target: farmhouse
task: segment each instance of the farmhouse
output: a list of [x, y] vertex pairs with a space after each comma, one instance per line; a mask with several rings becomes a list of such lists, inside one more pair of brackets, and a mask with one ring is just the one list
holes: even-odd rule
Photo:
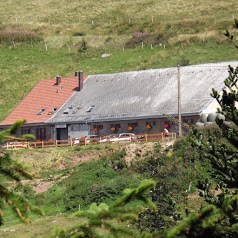
[[54, 127], [44, 122], [51, 118], [68, 99], [75, 91], [80, 90], [80, 81], [79, 79], [82, 74], [78, 74], [77, 77], [66, 78], [62, 78], [58, 76], [54, 79], [44, 80], [40, 81], [32, 90], [23, 100], [9, 115], [4, 121], [0, 123], [0, 128], [2, 129], [10, 126], [17, 120], [25, 119], [27, 121], [23, 128], [18, 133], [18, 135], [25, 134], [31, 134], [35, 135], [37, 140], [48, 140], [52, 138], [52, 134]]
[[115, 133], [132, 132], [136, 134], [149, 133], [156, 133], [163, 132], [165, 127], [171, 132], [178, 132], [178, 125], [172, 118], [178, 118], [178, 79], [180, 82], [180, 89], [181, 111], [182, 121], [190, 125], [194, 125], [198, 121], [201, 114], [208, 114], [216, 111], [219, 105], [210, 95], [213, 88], [221, 92], [224, 86], [224, 80], [228, 75], [228, 65], [237, 66], [238, 62], [226, 62], [222, 63], [216, 63], [195, 65], [177, 68], [177, 67], [170, 68], [156, 69], [109, 74], [93, 75], [87, 77], [83, 84], [83, 88], [79, 91], [75, 91], [73, 95], [67, 101], [46, 123], [52, 130], [52, 135], [53, 139], [65, 139], [76, 138], [91, 134], [95, 134], [101, 136]]

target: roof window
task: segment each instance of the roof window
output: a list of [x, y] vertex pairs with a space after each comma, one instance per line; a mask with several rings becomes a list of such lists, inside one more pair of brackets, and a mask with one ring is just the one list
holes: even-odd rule
[[91, 112], [95, 107], [95, 105], [91, 105], [87, 110], [86, 112]]
[[44, 108], [40, 110], [36, 115], [42, 115], [42, 113], [46, 110]]

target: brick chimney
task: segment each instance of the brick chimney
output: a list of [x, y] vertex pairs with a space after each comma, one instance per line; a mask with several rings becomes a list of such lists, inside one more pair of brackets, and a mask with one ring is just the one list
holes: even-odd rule
[[78, 78], [78, 90], [76, 91], [81, 91], [83, 88], [83, 72], [81, 71], [77, 71], [76, 73], [75, 71], [75, 76], [79, 77]]
[[59, 85], [61, 82], [61, 76], [56, 76], [55, 80], [56, 78], [56, 82], [55, 85]]

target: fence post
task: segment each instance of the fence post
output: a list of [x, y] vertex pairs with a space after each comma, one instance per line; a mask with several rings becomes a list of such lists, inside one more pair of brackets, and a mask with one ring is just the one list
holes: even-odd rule
[[56, 143], [56, 148], [58, 144], [58, 141], [57, 139], [55, 145]]
[[164, 138], [163, 137], [163, 133], [161, 133], [161, 137], [162, 141]]
[[73, 144], [73, 143], [72, 139], [71, 137], [70, 142], [71, 148]]
[[44, 141], [42, 139], [42, 148], [44, 148]]
[[145, 134], [145, 139], [147, 143], [147, 134]]

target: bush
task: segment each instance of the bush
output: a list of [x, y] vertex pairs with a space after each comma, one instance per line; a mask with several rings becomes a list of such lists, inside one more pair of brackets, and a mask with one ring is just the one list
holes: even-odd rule
[[125, 160], [124, 158], [126, 154], [125, 149], [121, 150], [119, 150], [112, 154], [109, 159], [109, 164], [115, 171], [119, 171], [125, 168], [126, 166]]
[[238, 28], [238, 19], [234, 19], [234, 27], [237, 28]]
[[155, 45], [161, 43], [161, 42], [163, 39], [163, 35], [158, 33], [159, 34], [151, 34], [144, 32], [136, 32], [132, 34], [132, 36], [126, 44], [127, 47], [136, 47], [142, 44], [142, 42], [147, 45]]
[[83, 37], [81, 44], [80, 42], [78, 52], [82, 53], [86, 51], [87, 51], [88, 48], [87, 43]]
[[34, 32], [25, 30], [15, 30], [10, 29], [6, 30], [1, 30], [0, 33], [0, 44], [7, 43], [13, 43], [11, 42], [19, 43], [23, 43], [38, 42], [42, 40], [42, 37], [41, 37]]

